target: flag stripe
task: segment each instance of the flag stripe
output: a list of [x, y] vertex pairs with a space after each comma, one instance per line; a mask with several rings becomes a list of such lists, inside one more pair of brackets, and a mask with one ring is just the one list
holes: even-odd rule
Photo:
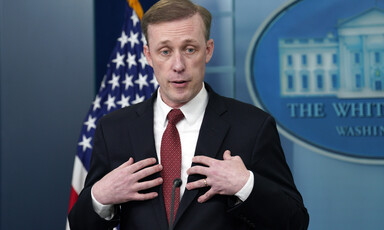
[[74, 167], [73, 172], [72, 183], [72, 187], [74, 191], [75, 191], [78, 195], [84, 186], [85, 179], [87, 175], [87, 171], [84, 167], [82, 162], [81, 161], [78, 156], [75, 156]]
[[78, 193], [75, 191], [73, 187], [71, 187], [70, 199], [69, 203], [69, 207], [68, 214], [69, 212], [77, 200], [78, 198]]

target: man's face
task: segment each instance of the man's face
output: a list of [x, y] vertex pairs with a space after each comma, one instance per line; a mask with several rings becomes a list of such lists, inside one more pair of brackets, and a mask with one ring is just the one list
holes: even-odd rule
[[206, 41], [204, 35], [204, 25], [200, 15], [196, 13], [194, 16], [184, 19], [156, 24], [152, 24], [148, 26], [148, 46], [144, 46], [144, 52], [149, 64], [153, 67], [156, 78], [160, 86], [160, 91], [162, 99], [167, 105], [173, 108], [179, 108], [188, 102], [196, 96], [202, 88], [203, 84], [206, 63], [208, 63], [212, 56], [214, 47], [213, 40]]

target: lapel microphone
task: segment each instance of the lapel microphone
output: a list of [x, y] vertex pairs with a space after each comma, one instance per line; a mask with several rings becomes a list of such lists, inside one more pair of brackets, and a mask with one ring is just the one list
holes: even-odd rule
[[180, 187], [182, 183], [182, 180], [180, 178], [176, 178], [175, 180], [174, 178], [173, 184], [171, 196], [171, 202], [170, 217], [169, 226], [169, 230], [173, 230], [173, 224], [174, 208], [175, 196], [175, 192], [176, 188]]

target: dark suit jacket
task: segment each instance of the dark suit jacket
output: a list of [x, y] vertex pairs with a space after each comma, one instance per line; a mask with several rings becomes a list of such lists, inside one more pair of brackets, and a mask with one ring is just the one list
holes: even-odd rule
[[[254, 187], [248, 199], [244, 202], [238, 203], [236, 197], [230, 196], [216, 195], [208, 201], [201, 204], [197, 202], [197, 198], [208, 190], [206, 188], [190, 191], [186, 190], [183, 196], [176, 215], [174, 228], [182, 230], [196, 230], [215, 229], [219, 230], [266, 229], [306, 229], [309, 218], [301, 197], [295, 186], [291, 173], [287, 165], [281, 146], [274, 119], [269, 115], [256, 107], [227, 98], [218, 95], [206, 84], [209, 95], [209, 100], [198, 138], [195, 155], [202, 155], [222, 159], [223, 153], [227, 149], [231, 151], [233, 155], [239, 155], [245, 163], [246, 167], [254, 173]], [[151, 189], [158, 192], [159, 196], [153, 200], [132, 202], [125, 203], [115, 207], [116, 217], [110, 221], [102, 220], [93, 210], [91, 196], [91, 186], [106, 174], [132, 157], [136, 162], [143, 159], [156, 156], [153, 129], [153, 104], [156, 93], [150, 99], [142, 103], [125, 108], [112, 113], [100, 119], [96, 132], [90, 170], [86, 180], [84, 188], [69, 215], [69, 221], [72, 230], [94, 230], [109, 229], [120, 223], [120, 229], [124, 230], [128, 229], [151, 230], [155, 229], [166, 230], [168, 227], [161, 186]], [[190, 175], [188, 181], [201, 179], [201, 175]], [[157, 174], [148, 179], [161, 176]]]

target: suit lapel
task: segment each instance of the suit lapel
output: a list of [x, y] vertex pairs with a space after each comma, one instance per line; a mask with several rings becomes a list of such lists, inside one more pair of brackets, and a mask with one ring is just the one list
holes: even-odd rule
[[132, 154], [136, 157], [134, 162], [148, 158], [153, 157], [157, 159], [157, 156], [155, 146], [153, 128], [153, 100], [151, 96], [151, 99], [141, 104], [135, 109], [137, 116], [135, 120], [131, 123], [130, 132], [131, 143], [133, 143], [133, 147], [134, 153]]
[[[203, 155], [214, 158], [222, 159], [222, 155], [219, 151], [225, 137], [229, 129], [229, 124], [221, 117], [226, 111], [226, 107], [223, 102], [218, 95], [214, 93], [208, 85], [207, 89], [209, 93], [209, 101], [207, 106], [202, 124], [200, 130], [196, 148], [195, 155]], [[175, 224], [176, 225], [178, 221], [188, 207], [195, 198], [199, 191], [198, 189], [190, 191], [186, 189], [182, 198], [176, 215]], [[203, 177], [200, 175], [192, 175], [188, 177], [188, 182], [198, 180]]]
[[[156, 158], [158, 163], [159, 161], [157, 157], [154, 138], [153, 123], [153, 104], [157, 94], [155, 91], [150, 99], [137, 106], [135, 110], [137, 114], [137, 117], [130, 128], [131, 132], [130, 133], [131, 143], [133, 143], [134, 158], [135, 162], [148, 158]], [[162, 192], [162, 186], [158, 186], [151, 190], [158, 193], [158, 197], [151, 200], [152, 206], [152, 210], [155, 214], [158, 223], [156, 226], [157, 229], [166, 230], [168, 225]], [[152, 178], [160, 177], [160, 173], [156, 173]]]

